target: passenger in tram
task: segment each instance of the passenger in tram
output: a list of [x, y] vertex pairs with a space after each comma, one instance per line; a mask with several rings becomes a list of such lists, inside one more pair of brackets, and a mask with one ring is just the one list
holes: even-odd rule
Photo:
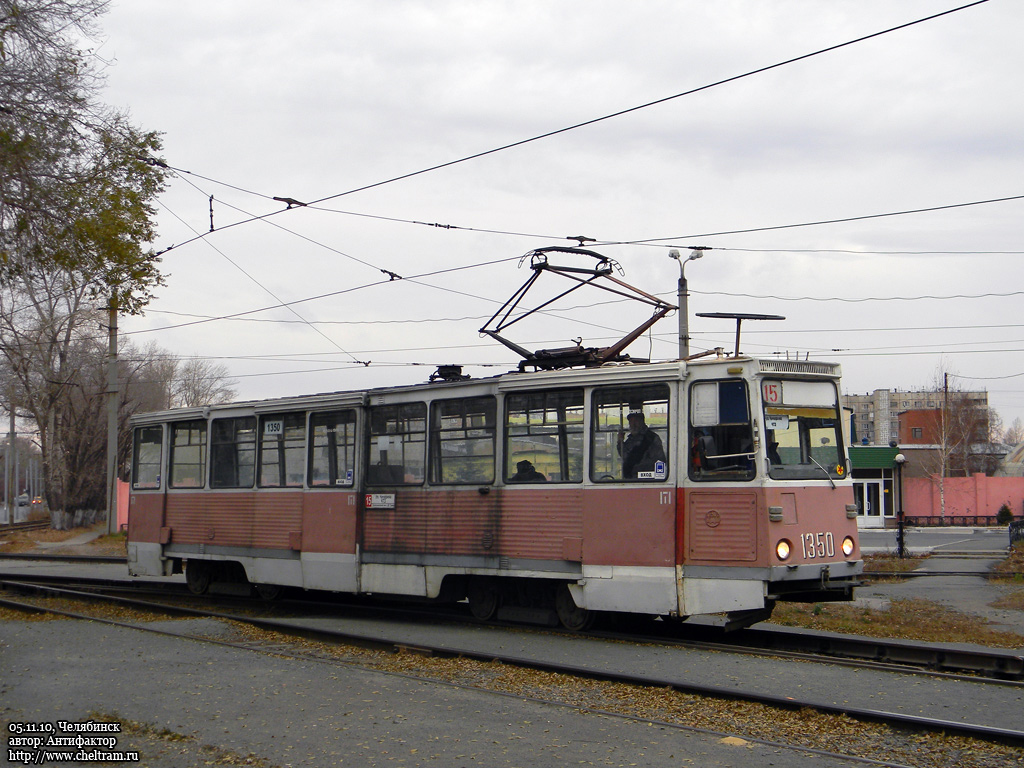
[[517, 470], [516, 474], [509, 478], [509, 482], [546, 482], [547, 478], [543, 473], [539, 472], [529, 460], [521, 460], [516, 464]]
[[774, 440], [774, 430], [766, 430], [767, 442], [767, 456], [770, 462], [775, 465], [782, 465], [782, 460], [778, 451], [779, 443]]
[[625, 479], [636, 479], [639, 472], [653, 472], [657, 462], [665, 463], [667, 459], [661, 439], [647, 424], [642, 410], [630, 410], [627, 416], [628, 434], [620, 430], [618, 448], [622, 461], [622, 474]]

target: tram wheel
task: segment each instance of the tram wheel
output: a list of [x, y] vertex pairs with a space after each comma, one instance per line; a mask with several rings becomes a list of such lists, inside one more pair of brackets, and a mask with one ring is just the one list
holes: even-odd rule
[[212, 569], [209, 562], [202, 560], [188, 560], [186, 566], [186, 581], [188, 588], [193, 594], [200, 595], [205, 594], [209, 588], [211, 581], [212, 573]]
[[263, 584], [255, 584], [255, 589], [260, 598], [267, 601], [273, 601], [279, 599], [283, 593], [285, 588], [281, 585]]
[[558, 617], [563, 627], [571, 631], [584, 631], [592, 627], [597, 616], [596, 612], [577, 606], [566, 584], [561, 584], [557, 589], [555, 599], [555, 606]]
[[467, 595], [471, 614], [479, 621], [488, 621], [494, 618], [500, 606], [501, 596], [499, 585], [495, 579], [475, 577], [470, 579], [467, 591]]

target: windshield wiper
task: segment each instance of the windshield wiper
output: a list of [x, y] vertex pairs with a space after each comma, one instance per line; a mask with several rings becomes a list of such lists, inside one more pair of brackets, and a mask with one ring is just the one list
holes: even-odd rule
[[836, 486], [830, 474], [812, 455], [808, 454], [808, 458], [825, 474], [830, 483], [832, 489], [834, 490]]

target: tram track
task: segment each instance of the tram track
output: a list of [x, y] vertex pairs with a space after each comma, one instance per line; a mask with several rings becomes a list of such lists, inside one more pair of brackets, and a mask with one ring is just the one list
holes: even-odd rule
[[51, 526], [51, 520], [36, 520], [34, 521], [26, 521], [11, 523], [0, 525], [0, 535], [7, 533], [49, 529]]
[[651, 642], [684, 643], [689, 647], [702, 647], [734, 653], [761, 654], [863, 668], [890, 670], [956, 679], [984, 679], [990, 682], [1024, 686], [1024, 655], [1008, 650], [971, 648], [940, 644], [866, 637], [771, 626], [748, 628], [727, 636], [713, 628], [704, 629], [692, 625], [686, 628], [688, 637], [682, 641], [662, 633], [637, 636], [637, 640]]
[[[279, 652], [296, 638], [331, 645], [342, 644], [391, 652], [404, 651], [433, 657], [466, 659], [487, 663], [497, 662], [517, 668], [595, 681], [658, 689], [670, 689], [680, 693], [723, 700], [755, 703], [771, 708], [795, 711], [807, 708], [826, 714], [850, 717], [863, 722], [880, 723], [926, 733], [944, 733], [1019, 747], [1024, 746], [1024, 731], [976, 722], [965, 722], [852, 705], [832, 705], [810, 697], [804, 699], [749, 689], [687, 682], [646, 673], [610, 670], [582, 664], [570, 663], [449, 643], [410, 641], [406, 638], [312, 626], [301, 619], [284, 619], [171, 604], [161, 601], [107, 594], [100, 590], [71, 589], [25, 581], [4, 580], [1, 584], [6, 591], [28, 592], [66, 600], [103, 602], [156, 614], [237, 622], [285, 638], [266, 652]], [[18, 610], [50, 610], [37, 604], [2, 598], [0, 604]], [[108, 621], [84, 613], [54, 609], [54, 613], [80, 619]], [[1022, 685], [1005, 680], [988, 680], [995, 685]], [[137, 629], [147, 629], [146, 625], [113, 621]], [[617, 642], [637, 642], [633, 639], [617, 635]], [[894, 672], [906, 674], [914, 670], [892, 668]], [[258, 601], [247, 601], [245, 605], [262, 606]], [[732, 652], [715, 645], [715, 652]]]
[[124, 556], [102, 555], [83, 555], [39, 553], [1, 553], [0, 562], [9, 561], [34, 561], [54, 563], [66, 562], [71, 563], [125, 564], [128, 559]]
[[[609, 628], [588, 631], [588, 636], [617, 641], [783, 658], [954, 679], [974, 680], [983, 679], [994, 684], [1024, 685], [1024, 654], [1010, 650], [870, 637], [766, 625], [726, 633], [719, 627], [697, 623], [642, 622], [625, 617], [625, 623]], [[460, 608], [431, 606], [427, 610], [414, 604], [390, 604], [363, 599], [347, 600], [338, 596], [331, 600], [304, 599], [267, 601], [248, 596], [241, 585], [223, 585], [209, 596], [198, 598], [182, 585], [105, 579], [36, 575], [29, 577], [0, 574], [0, 585], [7, 580], [53, 586], [72, 585], [83, 591], [115, 592], [120, 595], [138, 595], [147, 588], [154, 597], [188, 602], [235, 599], [237, 605], [290, 608], [307, 613], [312, 610], [349, 615], [355, 610], [361, 615], [381, 616], [400, 620], [428, 618], [476, 626], [479, 622]], [[564, 634], [561, 629], [529, 624], [495, 621], [492, 625], [541, 633]]]

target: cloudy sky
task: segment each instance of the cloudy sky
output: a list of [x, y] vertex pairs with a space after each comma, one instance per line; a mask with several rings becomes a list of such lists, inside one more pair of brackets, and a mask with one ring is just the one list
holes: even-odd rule
[[[1024, 240], [1024, 199], [968, 204], [1024, 195], [1023, 4], [997, 0], [512, 148], [393, 182], [386, 181], [687, 92], [964, 5], [953, 0], [643, 1], [267, 0], [122, 0], [101, 20], [108, 103], [129, 110], [138, 126], [164, 133], [164, 159], [179, 172], [160, 201], [158, 242], [169, 282], [143, 316], [121, 321], [134, 342], [225, 362], [246, 399], [423, 381], [438, 363], [463, 363], [475, 377], [509, 370], [519, 358], [477, 331], [530, 273], [518, 263], [525, 252], [583, 234], [624, 269], [626, 281], [674, 302], [678, 268], [668, 249], [707, 246], [704, 258], [687, 264], [691, 312], [752, 312], [785, 315], [787, 321], [744, 325], [744, 350], [756, 354], [796, 354], [842, 362], [847, 392], [929, 387], [943, 370], [959, 388], [984, 388], [1006, 424], [1024, 416]], [[542, 317], [515, 326], [507, 335], [527, 348], [607, 344], [648, 317], [650, 310], [579, 290]], [[672, 315], [628, 350], [636, 357], [675, 358], [677, 329]], [[693, 318], [691, 352], [733, 344], [728, 321]], [[321, 203], [289, 210], [274, 196]], [[547, 274], [540, 293], [565, 286]]]

